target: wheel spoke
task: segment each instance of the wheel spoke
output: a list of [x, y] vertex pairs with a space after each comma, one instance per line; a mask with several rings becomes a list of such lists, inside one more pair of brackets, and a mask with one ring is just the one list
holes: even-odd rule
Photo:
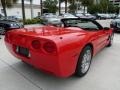
[[91, 51], [89, 50], [87, 50], [84, 55], [83, 58], [81, 68], [82, 66], [82, 73], [88, 72], [87, 71], [89, 68], [91, 61]]

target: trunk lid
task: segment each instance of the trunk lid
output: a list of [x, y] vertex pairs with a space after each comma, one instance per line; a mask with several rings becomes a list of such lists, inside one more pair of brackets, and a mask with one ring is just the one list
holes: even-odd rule
[[83, 30], [78, 28], [71, 28], [73, 27], [69, 28], [63, 28], [51, 26], [42, 26], [44, 27], [39, 27], [33, 28], [35, 27], [31, 28], [26, 28], [14, 30], [12, 32], [16, 34], [26, 35], [33, 36], [37, 36], [35, 37], [39, 36], [37, 37], [42, 36], [56, 36], [68, 34], [80, 32], [83, 33]]
[[42, 26], [44, 27], [30, 28], [26, 28], [14, 30], [12, 30], [6, 34], [6, 35], [5, 39], [11, 43], [14, 44], [22, 46], [27, 47], [31, 44], [32, 41], [38, 39], [42, 40], [46, 40], [55, 41], [53, 42], [57, 43], [61, 42], [61, 39], [64, 40], [75, 38], [79, 36], [79, 37], [86, 34], [87, 33], [83, 30], [79, 28], [71, 27], [67, 28], [63, 28], [50, 26]]

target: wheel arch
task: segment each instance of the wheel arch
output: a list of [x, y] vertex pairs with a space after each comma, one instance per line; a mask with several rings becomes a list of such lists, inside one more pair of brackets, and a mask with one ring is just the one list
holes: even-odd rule
[[88, 47], [86, 46], [90, 46], [92, 50], [92, 56], [94, 53], [94, 47], [92, 43], [88, 43], [82, 48]]
[[[92, 57], [94, 53], [94, 47], [92, 43], [88, 43], [84, 45], [80, 53], [79, 59], [80, 57], [82, 52], [85, 48], [89, 46], [90, 48], [91, 46], [92, 53]], [[75, 73], [77, 76], [77, 67], [79, 67], [79, 63], [82, 61], [78, 59], [77, 64], [75, 69]], [[85, 75], [84, 73], [83, 77]], [[80, 77], [81, 77], [81, 76], [80, 75]]]

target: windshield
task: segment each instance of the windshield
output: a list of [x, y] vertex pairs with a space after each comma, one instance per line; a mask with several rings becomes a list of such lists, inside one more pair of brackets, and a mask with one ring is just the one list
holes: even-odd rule
[[74, 15], [67, 13], [62, 16], [66, 17], [76, 17]]
[[84, 14], [87, 16], [91, 16], [92, 15], [88, 13]]
[[80, 16], [85, 16], [81, 13], [78, 13], [75, 15]]
[[86, 19], [65, 19], [67, 20], [62, 20], [66, 28], [67, 27], [76, 27], [81, 28], [87, 30], [98, 30], [102, 28], [102, 26], [97, 23], [97, 22]]

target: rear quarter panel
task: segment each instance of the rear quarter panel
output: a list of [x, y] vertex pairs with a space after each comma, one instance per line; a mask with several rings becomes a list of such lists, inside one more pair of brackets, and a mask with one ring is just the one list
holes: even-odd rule
[[58, 50], [59, 56], [59, 61], [61, 72], [62, 73], [65, 75], [68, 75], [70, 73], [74, 73], [76, 68], [77, 62], [80, 54], [85, 45], [91, 41], [88, 40], [90, 40], [88, 35], [84, 33], [83, 34], [79, 33], [81, 34], [77, 33], [73, 33], [70, 35], [71, 34], [63, 36], [62, 40], [61, 38], [61, 44], [60, 42]]
[[[79, 56], [83, 48], [88, 44], [92, 44], [93, 46], [93, 56], [98, 52], [96, 47], [97, 45], [97, 40], [99, 35], [96, 35], [99, 33], [95, 32], [86, 32], [82, 34], [78, 32], [79, 33], [74, 33], [67, 35], [63, 36], [62, 40], [61, 38], [61, 43], [59, 45], [59, 56], [60, 62], [59, 60], [61, 72], [65, 74], [66, 76], [69, 73], [74, 73], [75, 71]], [[112, 34], [112, 30], [108, 30], [106, 36], [108, 37], [110, 37], [108, 36]], [[107, 40], [106, 38], [106, 42], [107, 44]]]

